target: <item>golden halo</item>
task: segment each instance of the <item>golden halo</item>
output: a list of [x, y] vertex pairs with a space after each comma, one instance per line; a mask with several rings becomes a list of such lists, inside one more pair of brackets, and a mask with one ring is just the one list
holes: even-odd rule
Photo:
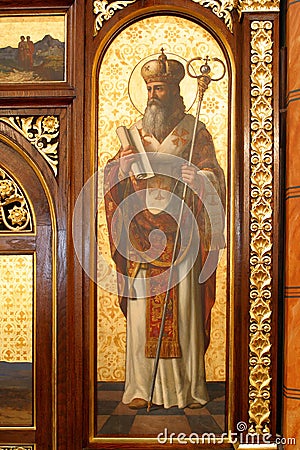
[[[133, 68], [128, 83], [128, 93], [131, 103], [138, 112], [143, 115], [147, 104], [147, 93], [146, 84], [141, 75], [141, 69], [144, 64], [155, 57], [157, 58], [162, 53], [155, 53], [144, 58]], [[185, 75], [180, 84], [180, 92], [184, 100], [184, 103], [186, 107], [186, 111], [189, 111], [195, 102], [197, 97], [197, 79], [188, 76], [186, 71], [187, 61], [178, 55], [169, 52], [165, 52], [167, 57], [171, 56], [172, 58], [177, 60], [182, 63], [185, 69]]]

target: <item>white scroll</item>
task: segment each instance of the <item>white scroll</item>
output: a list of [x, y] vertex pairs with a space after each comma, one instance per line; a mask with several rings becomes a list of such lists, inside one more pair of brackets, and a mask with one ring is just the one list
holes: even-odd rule
[[138, 130], [136, 126], [131, 127], [133, 128], [128, 129], [124, 126], [119, 126], [116, 130], [118, 137], [123, 148], [129, 145], [135, 148], [137, 153], [137, 158], [132, 164], [131, 169], [134, 175], [138, 179], [145, 179], [153, 177], [155, 175], [153, 171], [148, 157], [146, 152], [140, 135]]

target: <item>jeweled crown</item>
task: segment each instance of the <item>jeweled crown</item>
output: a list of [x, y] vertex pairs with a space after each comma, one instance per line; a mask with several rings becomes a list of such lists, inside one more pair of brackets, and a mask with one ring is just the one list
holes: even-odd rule
[[155, 82], [165, 82], [169, 84], [179, 84], [185, 75], [185, 70], [183, 65], [179, 61], [172, 59], [168, 59], [164, 52], [163, 47], [161, 50], [161, 54], [158, 59], [154, 59], [149, 61], [143, 65], [141, 70], [141, 74], [146, 83]]

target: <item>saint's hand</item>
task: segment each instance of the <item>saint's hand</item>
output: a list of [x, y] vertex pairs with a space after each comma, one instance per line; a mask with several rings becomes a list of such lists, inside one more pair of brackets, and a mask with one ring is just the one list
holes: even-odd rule
[[127, 146], [123, 148], [122, 149], [120, 153], [120, 170], [123, 175], [124, 176], [128, 176], [128, 175], [131, 165], [135, 159], [134, 154], [134, 148], [131, 146]]
[[197, 170], [194, 166], [190, 166], [186, 164], [184, 164], [181, 169], [181, 173], [182, 179], [187, 185], [197, 193], [199, 194], [201, 192], [202, 188], [202, 179], [201, 175], [197, 172]]

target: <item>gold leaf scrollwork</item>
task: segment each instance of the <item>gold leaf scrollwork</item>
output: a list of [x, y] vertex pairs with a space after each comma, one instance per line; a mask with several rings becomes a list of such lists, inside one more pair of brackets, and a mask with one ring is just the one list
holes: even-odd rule
[[20, 133], [35, 147], [48, 163], [53, 171], [55, 176], [57, 175], [58, 155], [57, 155], [59, 131], [59, 119], [55, 116], [28, 116], [24, 117], [14, 116], [9, 117], [0, 117], [0, 121], [8, 124]]
[[[243, 12], [260, 11], [279, 11], [280, 5], [280, 0], [190, 0], [203, 7], [211, 9], [212, 11], [218, 18], [223, 19], [228, 29], [233, 33], [233, 12], [236, 11], [240, 19]], [[117, 0], [109, 4], [107, 0], [94, 0], [93, 6], [94, 10], [93, 11], [96, 16], [94, 24], [94, 36], [96, 36], [98, 32], [102, 27], [104, 21], [107, 21], [114, 15], [115, 11], [123, 9], [129, 5], [136, 2], [138, 0]]]
[[104, 20], [108, 21], [114, 14], [116, 10], [120, 10], [133, 3], [137, 0], [123, 0], [115, 1], [109, 5], [107, 0], [95, 0], [93, 6], [94, 4], [94, 13], [96, 17], [94, 25], [94, 35], [96, 35], [98, 31], [102, 28]]
[[33, 227], [33, 221], [31, 215], [30, 209], [23, 193], [16, 183], [4, 170], [0, 168], [0, 232], [21, 232], [19, 231], [31, 232]]
[[209, 8], [220, 18], [223, 19], [226, 25], [231, 32], [233, 32], [233, 24], [232, 13], [235, 8], [239, 13], [238, 3], [234, 0], [191, 0], [194, 2], [204, 7]]
[[250, 176], [251, 182], [250, 231], [250, 317], [249, 340], [249, 411], [250, 433], [269, 433], [270, 411], [270, 394], [271, 378], [270, 373], [271, 355], [272, 275], [272, 228], [273, 212], [272, 208], [273, 188], [273, 115], [272, 99], [273, 89], [272, 81], [273, 77], [272, 66], [272, 21], [251, 21], [251, 28], [251, 156]]
[[280, 5], [280, 1], [278, 0], [242, 0], [241, 3], [241, 12], [266, 11], [279, 11]]

